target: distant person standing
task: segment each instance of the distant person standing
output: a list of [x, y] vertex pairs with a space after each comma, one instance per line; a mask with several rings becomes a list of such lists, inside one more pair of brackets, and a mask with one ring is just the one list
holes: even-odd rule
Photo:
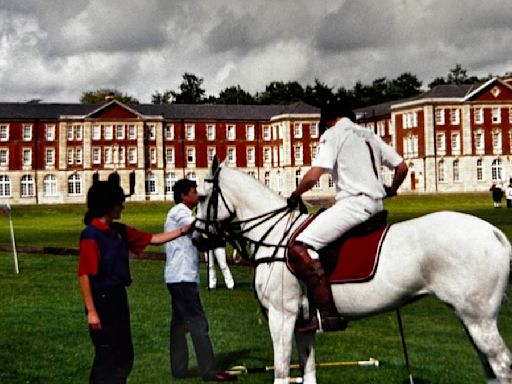
[[506, 188], [506, 196], [507, 208], [512, 208], [512, 177], [509, 181], [509, 183]]
[[501, 202], [503, 195], [503, 191], [500, 184], [493, 183], [489, 190], [490, 192], [491, 190], [493, 200], [494, 208], [501, 208]]
[[215, 266], [215, 260], [218, 264], [224, 279], [225, 284], [228, 289], [234, 289], [234, 282], [233, 277], [228, 265], [226, 257], [226, 241], [220, 241], [213, 250], [208, 251], [209, 287], [211, 289], [215, 289], [217, 284], [217, 280]]

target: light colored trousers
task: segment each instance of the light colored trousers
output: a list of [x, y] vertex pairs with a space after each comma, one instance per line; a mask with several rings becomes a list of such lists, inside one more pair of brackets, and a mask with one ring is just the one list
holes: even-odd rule
[[230, 270], [227, 264], [226, 257], [226, 251], [224, 247], [220, 247], [208, 252], [209, 281], [209, 288], [212, 289], [216, 287], [217, 280], [216, 276], [215, 263], [215, 259], [216, 259], [224, 279], [225, 284], [228, 289], [234, 289], [234, 281]]
[[[313, 249], [318, 250], [326, 246], [336, 240], [353, 227], [365, 221], [383, 209], [383, 205], [382, 200], [376, 200], [364, 195], [359, 195], [340, 199], [332, 206], [320, 214], [296, 239], [312, 247]], [[310, 251], [310, 256], [315, 259], [319, 257], [315, 251]]]

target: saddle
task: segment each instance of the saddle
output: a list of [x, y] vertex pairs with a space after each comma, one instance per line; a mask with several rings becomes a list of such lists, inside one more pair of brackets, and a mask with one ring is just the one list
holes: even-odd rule
[[[327, 246], [318, 251], [322, 265], [331, 284], [365, 282], [372, 279], [377, 269], [380, 252], [380, 248], [389, 227], [387, 223], [387, 210], [382, 210], [364, 222], [358, 225], [350, 230], [338, 239]], [[291, 238], [291, 242], [308, 226], [321, 211], [314, 215], [310, 216], [298, 229]]]

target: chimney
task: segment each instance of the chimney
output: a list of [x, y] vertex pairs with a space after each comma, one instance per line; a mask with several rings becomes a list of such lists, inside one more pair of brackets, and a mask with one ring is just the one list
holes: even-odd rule
[[114, 93], [110, 92], [112, 93], [109, 93], [109, 94], [105, 96], [105, 103], [109, 103], [115, 99], [115, 97]]

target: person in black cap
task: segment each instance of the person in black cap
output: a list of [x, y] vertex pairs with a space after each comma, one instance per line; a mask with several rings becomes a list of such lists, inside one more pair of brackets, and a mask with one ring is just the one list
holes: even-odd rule
[[191, 228], [191, 224], [165, 233], [153, 234], [135, 229], [118, 221], [124, 208], [125, 195], [116, 178], [109, 178], [109, 181], [96, 181], [89, 190], [87, 196], [87, 211], [84, 217], [85, 229], [81, 232], [78, 274], [84, 300], [90, 336], [95, 348], [95, 354], [89, 380], [91, 384], [103, 383], [114, 384], [125, 383], [133, 365], [134, 354], [131, 335], [129, 309], [125, 287], [131, 285], [131, 278], [129, 266], [129, 251], [140, 255], [148, 244], [162, 244], [185, 235]]

